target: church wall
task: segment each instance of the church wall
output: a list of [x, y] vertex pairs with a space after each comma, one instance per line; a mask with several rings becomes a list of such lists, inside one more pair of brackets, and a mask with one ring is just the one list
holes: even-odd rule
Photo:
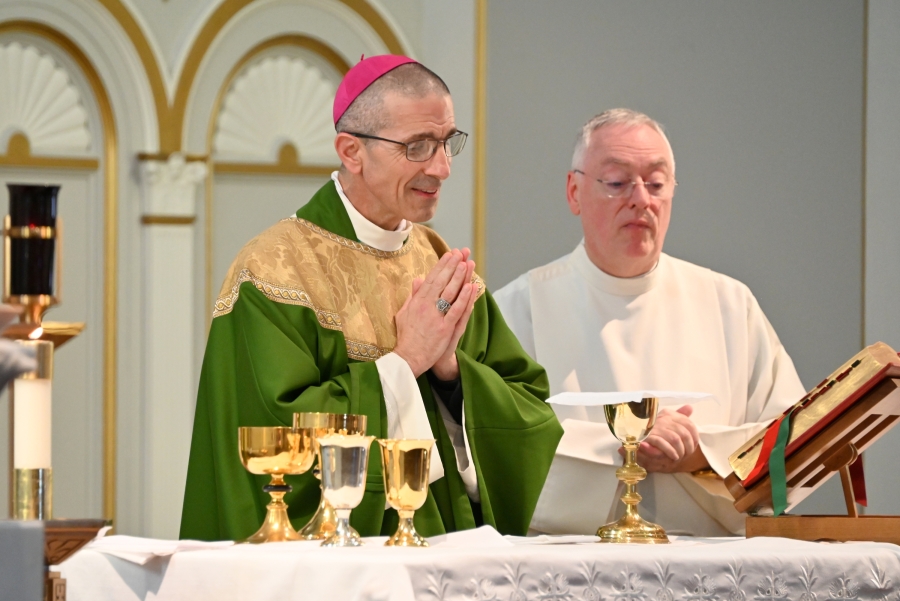
[[[586, 0], [556, 3], [497, 0], [488, 4], [487, 279], [490, 289], [499, 288], [523, 272], [570, 252], [582, 236], [579, 220], [567, 210], [564, 187], [576, 131], [592, 114], [621, 105], [644, 111], [665, 125], [675, 152], [678, 182], [665, 252], [738, 278], [751, 288], [793, 359], [805, 385], [813, 386], [862, 346], [863, 226], [863, 155], [865, 3], [836, 1], [762, 2], [725, 2], [645, 0], [626, 2]], [[839, 502], [821, 507], [842, 510]]]
[[[865, 182], [865, 339], [867, 344], [881, 340], [900, 350], [900, 318], [897, 308], [900, 291], [900, 194], [897, 184], [897, 169], [900, 164], [900, 27], [900, 4], [890, 0], [869, 0], [866, 115]], [[896, 427], [866, 453], [866, 468], [870, 476], [867, 483], [870, 502], [870, 512], [874, 514], [900, 514], [900, 489], [893, 475], [896, 469], [896, 458], [900, 449], [900, 431]]]

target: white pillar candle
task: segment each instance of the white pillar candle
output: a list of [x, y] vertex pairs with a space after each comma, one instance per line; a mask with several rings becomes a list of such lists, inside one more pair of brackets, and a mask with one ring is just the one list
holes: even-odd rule
[[16, 379], [13, 384], [14, 416], [14, 469], [51, 469], [51, 381], [47, 379]]

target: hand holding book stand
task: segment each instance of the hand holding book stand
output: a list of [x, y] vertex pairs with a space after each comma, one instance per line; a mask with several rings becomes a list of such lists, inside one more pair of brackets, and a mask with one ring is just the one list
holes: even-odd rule
[[[885, 343], [877, 343], [864, 349], [806, 395], [778, 420], [752, 438], [728, 458], [734, 471], [724, 481], [735, 500], [734, 506], [738, 511], [750, 514], [747, 519], [747, 536], [778, 536], [808, 540], [863, 540], [900, 543], [900, 516], [858, 516], [856, 500], [864, 500], [861, 453], [879, 438], [900, 419], [900, 356]], [[836, 472], [840, 472], [849, 516], [774, 516], [795, 506]], [[779, 428], [782, 434], [781, 446], [777, 443]]]

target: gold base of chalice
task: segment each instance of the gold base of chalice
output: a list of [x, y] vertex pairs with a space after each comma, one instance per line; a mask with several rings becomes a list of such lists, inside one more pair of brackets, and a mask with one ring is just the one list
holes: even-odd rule
[[[294, 413], [294, 428], [314, 428], [314, 439], [331, 433], [356, 434], [366, 434], [367, 415], [305, 412], [307, 413]], [[323, 490], [317, 510], [310, 520], [299, 532], [299, 536], [305, 540], [323, 540], [329, 537], [336, 531], [338, 524], [338, 517], [336, 511], [327, 501]], [[315, 452], [319, 466], [321, 465], [321, 456], [317, 442], [314, 442]], [[320, 468], [316, 467], [314, 471], [315, 478], [321, 480]]]
[[254, 474], [266, 474], [271, 476], [271, 481], [262, 489], [271, 496], [271, 501], [267, 506], [267, 513], [262, 525], [257, 532], [241, 542], [252, 543], [282, 542], [301, 539], [291, 524], [287, 514], [287, 504], [283, 502], [284, 495], [291, 491], [291, 486], [284, 481], [285, 474], [300, 474], [306, 472], [311, 466], [314, 458], [312, 430], [307, 428], [294, 429], [285, 427], [240, 427], [239, 432], [239, 448], [242, 463], [248, 471]]
[[414, 511], [398, 511], [400, 520], [397, 531], [385, 542], [385, 546], [412, 547], [428, 547], [429, 545], [426, 539], [416, 532], [413, 522]]
[[604, 406], [605, 416], [611, 431], [623, 444], [625, 451], [624, 465], [616, 470], [616, 477], [625, 484], [625, 492], [620, 499], [626, 506], [625, 514], [618, 520], [603, 526], [596, 532], [602, 543], [622, 543], [665, 544], [669, 542], [663, 527], [646, 521], [638, 515], [637, 506], [642, 499], [636, 490], [636, 484], [646, 478], [648, 472], [636, 462], [636, 453], [640, 442], [648, 435], [656, 420], [658, 402], [657, 398], [645, 398], [638, 402], [622, 403]]
[[386, 541], [385, 546], [428, 547], [428, 542], [416, 532], [413, 521], [414, 511], [420, 508], [427, 499], [430, 461], [430, 453], [435, 441], [431, 439], [417, 440], [403, 439], [378, 440], [381, 450], [384, 486], [388, 503], [399, 512], [400, 521], [397, 531]]
[[257, 532], [241, 542], [254, 544], [270, 542], [278, 542], [303, 540], [293, 527], [287, 515], [288, 506], [283, 500], [284, 495], [292, 489], [285, 483], [283, 477], [273, 475], [270, 483], [263, 490], [269, 493], [272, 500], [267, 506], [267, 514], [261, 527]]

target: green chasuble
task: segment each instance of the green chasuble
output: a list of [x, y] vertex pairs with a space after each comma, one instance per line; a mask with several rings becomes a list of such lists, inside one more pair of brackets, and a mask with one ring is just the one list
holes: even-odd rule
[[[269, 497], [262, 489], [270, 478], [249, 474], [240, 463], [237, 442], [238, 426], [291, 426], [293, 412], [354, 413], [368, 415], [368, 435], [387, 437], [387, 415], [375, 360], [393, 349], [396, 343], [394, 316], [410, 293], [413, 278], [426, 276], [448, 246], [429, 228], [416, 224], [401, 250], [386, 253], [359, 242], [333, 182], [329, 182], [292, 218], [283, 220], [248, 243], [233, 263], [216, 303], [201, 374], [180, 532], [182, 538], [209, 540], [242, 539], [254, 533], [262, 523]], [[470, 528], [482, 522], [509, 534], [525, 535], [562, 431], [554, 413], [545, 402], [549, 385], [544, 370], [527, 356], [505, 323], [481, 279], [476, 276], [480, 294], [457, 350], [463, 395], [466, 432], [478, 479], [480, 506], [470, 502], [457, 469], [454, 450], [425, 374], [417, 380], [446, 475], [430, 484], [427, 502], [415, 514], [415, 527], [424, 537]], [[351, 524], [364, 536], [393, 533], [399, 520], [394, 509], [386, 510], [380, 455], [376, 444], [371, 448], [364, 501], [351, 513]], [[286, 478], [294, 490], [285, 497], [293, 526], [301, 529], [315, 512], [320, 498], [319, 481], [310, 473]]]

